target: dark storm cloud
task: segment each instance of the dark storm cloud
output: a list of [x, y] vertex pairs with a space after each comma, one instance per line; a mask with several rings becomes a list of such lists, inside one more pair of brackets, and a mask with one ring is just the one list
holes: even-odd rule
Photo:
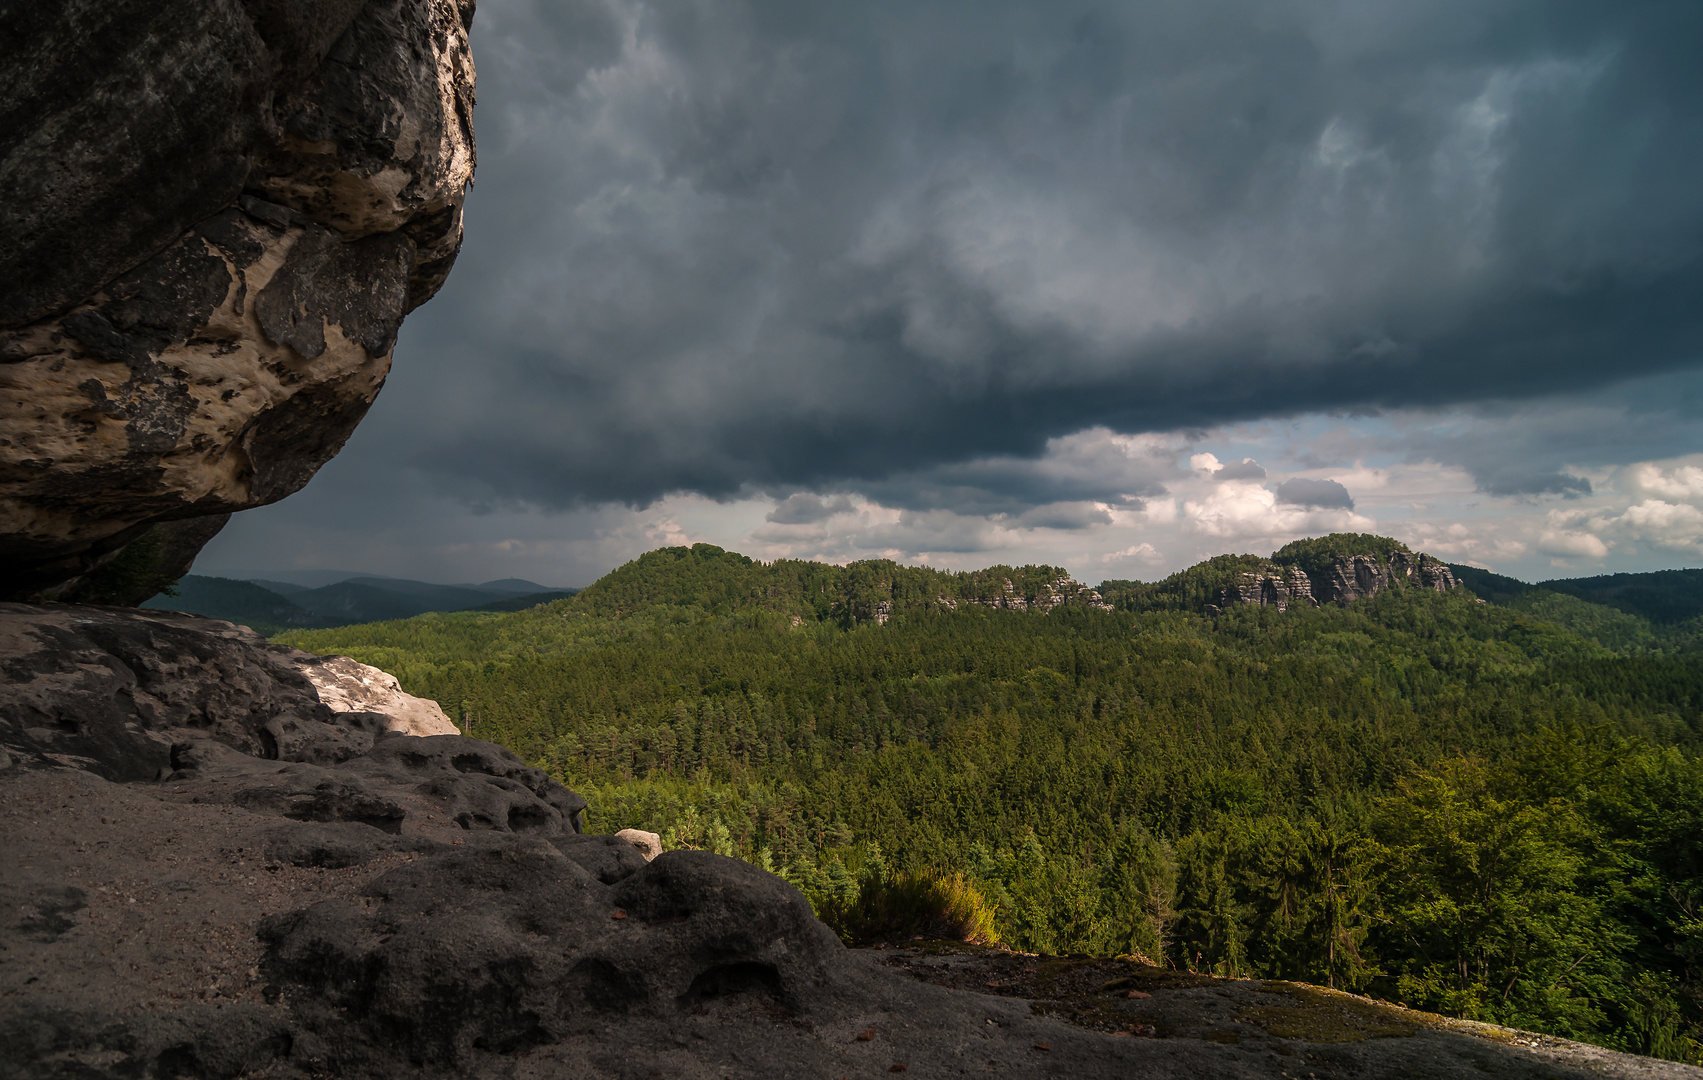
[[1274, 490], [1279, 503], [1322, 509], [1340, 508], [1352, 510], [1355, 506], [1353, 500], [1346, 488], [1339, 482], [1327, 479], [1310, 479], [1297, 477], [1284, 482]]
[[799, 493], [782, 500], [766, 517], [767, 521], [778, 524], [811, 524], [825, 520], [837, 514], [854, 510], [854, 505], [850, 499], [842, 496], [826, 500], [810, 494]]
[[1252, 459], [1244, 459], [1243, 461], [1227, 464], [1213, 471], [1214, 478], [1221, 481], [1236, 480], [1260, 480], [1265, 478], [1267, 474], [1265, 469]]
[[1031, 509], [1016, 519], [1014, 524], [1023, 528], [1039, 528], [1061, 530], [1079, 530], [1112, 523], [1112, 518], [1106, 510], [1093, 504], [1073, 503], [1056, 503]]
[[1538, 471], [1516, 467], [1495, 471], [1485, 471], [1478, 477], [1481, 490], [1494, 495], [1527, 495], [1550, 494], [1569, 496], [1588, 495], [1593, 491], [1589, 479], [1564, 473]]
[[[902, 471], [859, 485], [865, 494], [886, 506], [917, 511], [939, 509], [962, 515], [1023, 515], [1032, 508], [1092, 503], [1112, 503], [1139, 511], [1147, 498], [1167, 493], [1166, 481], [1178, 475], [1177, 447], [1166, 443], [1144, 444], [1116, 437], [1100, 428], [1049, 440], [1039, 460], [1003, 456]], [[1104, 511], [1094, 511], [1093, 521], [1104, 520]]]
[[1703, 381], [1688, 371], [1627, 380], [1611, 387], [1572, 393], [1555, 393], [1530, 401], [1476, 403], [1445, 411], [1416, 410], [1389, 414], [1368, 429], [1316, 432], [1293, 458], [1293, 467], [1308, 469], [1346, 468], [1363, 459], [1391, 454], [1410, 463], [1434, 462], [1461, 467], [1472, 476], [1479, 491], [1496, 496], [1586, 496], [1597, 489], [1582, 472], [1694, 453], [1703, 443]]
[[[1696, 367], [1703, 338], [1703, 72], [1703, 5], [1677, 4], [1200, 2], [1167, 4], [626, 2], [614, 0], [484, 0], [473, 35], [480, 69], [480, 182], [468, 202], [466, 249], [445, 293], [413, 318], [393, 393], [407, 404], [386, 436], [444, 492], [557, 507], [602, 499], [641, 503], [665, 494], [859, 490], [894, 506], [991, 514], [1162, 493], [1164, 469], [1048, 472], [1030, 466], [1049, 441], [1087, 428], [1159, 432], [1314, 411], [1419, 407], [1534, 397]], [[1479, 476], [1488, 491], [1566, 491], [1577, 480], [1558, 463], [1509, 459]]]

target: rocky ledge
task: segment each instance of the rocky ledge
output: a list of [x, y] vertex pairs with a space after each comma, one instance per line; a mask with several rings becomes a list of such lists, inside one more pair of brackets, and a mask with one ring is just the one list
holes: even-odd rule
[[1476, 1077], [1703, 1076], [1701, 1071], [1478, 1025], [1460, 1024], [1309, 987], [1209, 979], [1121, 961], [1037, 957], [944, 944], [847, 951], [788, 883], [741, 861], [692, 850], [654, 854], [651, 838], [583, 834], [584, 799], [499, 747], [455, 734], [415, 734], [448, 722], [374, 669], [279, 647], [230, 624], [165, 613], [94, 607], [0, 605], [0, 1073], [8, 1077], [730, 1077], [919, 1075]]

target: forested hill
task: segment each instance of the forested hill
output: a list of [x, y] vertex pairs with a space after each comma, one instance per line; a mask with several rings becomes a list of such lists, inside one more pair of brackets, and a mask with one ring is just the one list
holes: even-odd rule
[[1062, 567], [996, 565], [980, 571], [952, 572], [882, 560], [867, 560], [844, 565], [785, 559], [766, 564], [709, 544], [657, 549], [615, 570], [584, 590], [564, 609], [612, 618], [668, 608], [695, 610], [714, 615], [761, 611], [845, 627], [864, 622], [884, 623], [892, 617], [978, 606], [1006, 610], [1043, 611], [1074, 607], [1103, 610], [1204, 612], [1224, 589], [1257, 572], [1293, 568], [1320, 580], [1340, 561], [1357, 556], [1373, 560], [1382, 573], [1394, 557], [1414, 554], [1397, 540], [1362, 534], [1336, 534], [1292, 543], [1267, 557], [1226, 554], [1155, 582], [1107, 581], [1097, 589], [1076, 581]]
[[[963, 575], [892, 564], [759, 563], [710, 547], [652, 551], [570, 599], [511, 614], [458, 613], [284, 636], [291, 645], [351, 655], [397, 674], [410, 692], [434, 698], [472, 734], [503, 743], [587, 796], [592, 829], [653, 828], [670, 844], [733, 853], [787, 875], [815, 899], [837, 902], [900, 871], [960, 874], [990, 902], [1001, 937], [1028, 951], [1144, 954], [1177, 966], [1330, 983], [1437, 1009], [1691, 1060], [1703, 1045], [1703, 764], [1703, 657], [1676, 638], [1639, 638], [1647, 618], [1548, 589], [1481, 604], [1471, 588], [1391, 588], [1352, 603], [1277, 608], [1248, 603], [1203, 615], [1213, 564], [1130, 593], [1109, 582], [1098, 599], [1054, 568], [999, 568]], [[1327, 542], [1284, 557], [1339, 559]], [[1538, 593], [1556, 613], [1519, 606]]]
[[800, 560], [780, 560], [765, 564], [709, 544], [653, 550], [600, 579], [569, 602], [572, 610], [594, 615], [616, 617], [660, 609], [693, 609], [713, 616], [760, 610], [805, 621], [851, 625], [869, 621], [884, 623], [894, 615], [982, 606], [1015, 610], [1049, 610], [1061, 606], [1103, 606], [1099, 593], [1073, 580], [1062, 568], [1042, 566], [998, 567], [958, 574], [883, 560], [868, 560], [843, 566]]
[[1457, 575], [1478, 594], [1493, 601], [1505, 602], [1533, 592], [1560, 593], [1646, 619], [1655, 625], [1675, 625], [1696, 619], [1703, 611], [1703, 569], [1682, 569], [1637, 573], [1624, 573], [1583, 578], [1555, 579], [1532, 584], [1472, 567], [1453, 566]]
[[1532, 584], [1471, 567], [1450, 567], [1465, 586], [1489, 602], [1544, 618], [1627, 655], [1669, 655], [1703, 650], [1703, 569], [1686, 569], [1551, 580]]

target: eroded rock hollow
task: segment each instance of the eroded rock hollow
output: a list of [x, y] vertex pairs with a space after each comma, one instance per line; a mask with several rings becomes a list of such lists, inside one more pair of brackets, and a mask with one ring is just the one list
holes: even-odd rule
[[472, 0], [45, 0], [0, 8], [0, 392], [0, 598], [141, 601], [117, 581], [91, 597], [91, 576], [128, 549], [143, 572], [177, 576], [232, 511], [271, 503], [298, 490], [342, 447], [385, 381], [399, 324], [440, 288], [460, 246], [462, 202], [474, 170]]

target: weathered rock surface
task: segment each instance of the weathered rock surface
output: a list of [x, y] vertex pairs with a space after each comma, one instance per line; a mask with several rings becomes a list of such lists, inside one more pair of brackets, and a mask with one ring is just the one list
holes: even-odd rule
[[1208, 609], [1210, 615], [1236, 605], [1272, 606], [1283, 612], [1292, 607], [1313, 607], [1323, 603], [1346, 604], [1378, 594], [1392, 587], [1416, 587], [1447, 593], [1459, 584], [1448, 565], [1428, 554], [1394, 551], [1387, 562], [1375, 555], [1340, 556], [1323, 573], [1311, 575], [1296, 566], [1263, 565], [1260, 570], [1244, 573], [1240, 582], [1221, 589]]
[[597, 873], [579, 853], [618, 850], [590, 837], [547, 839], [409, 816], [398, 835], [356, 823], [297, 822], [259, 808], [200, 802], [178, 781], [115, 784], [76, 769], [12, 769], [0, 773], [0, 1073], [9, 1077], [516, 1077], [563, 1078], [875, 1076], [900, 1063], [916, 1074], [1115, 1077], [1522, 1077], [1698, 1077], [1702, 1071], [1500, 1029], [1451, 1022], [1306, 987], [1191, 977], [1136, 965], [937, 948], [849, 952], [808, 915], [802, 896], [756, 868], [702, 852], [672, 852], [646, 865], [624, 843], [633, 864]]
[[385, 733], [380, 714], [328, 707], [298, 654], [228, 624], [155, 611], [7, 604], [0, 612], [0, 1074], [12, 1078], [255, 1077], [694, 1078], [919, 1074], [1112, 1077], [1481, 1077], [1698, 1077], [1702, 1071], [1500, 1029], [1447, 1021], [1313, 988], [1188, 976], [1125, 962], [1036, 957], [960, 947], [848, 952], [787, 883], [738, 860], [686, 850], [647, 859], [628, 839], [580, 832], [584, 800], [501, 748], [469, 738]]
[[462, 200], [473, 169], [471, 0], [166, 0], [60, 0], [0, 9], [0, 86], [0, 404], [0, 599], [73, 597], [86, 576], [158, 525], [162, 573], [179, 572], [208, 537], [170, 524], [269, 503], [296, 491], [343, 445], [383, 384], [400, 319], [439, 288], [460, 245]]
[[435, 701], [412, 696], [403, 691], [395, 677], [381, 670], [341, 656], [302, 658], [308, 654], [299, 654], [296, 662], [316, 688], [320, 701], [336, 713], [377, 713], [387, 718], [385, 730], [414, 736], [455, 735], [461, 732]]
[[321, 657], [269, 642], [241, 626], [177, 613], [125, 608], [0, 603], [0, 748], [18, 761], [83, 767], [114, 780], [155, 778], [173, 770], [173, 756], [199, 740], [213, 739], [249, 755], [285, 761], [330, 763], [368, 752], [377, 740], [391, 734], [434, 735], [458, 733], [435, 703], [405, 694], [390, 675], [343, 657]]

